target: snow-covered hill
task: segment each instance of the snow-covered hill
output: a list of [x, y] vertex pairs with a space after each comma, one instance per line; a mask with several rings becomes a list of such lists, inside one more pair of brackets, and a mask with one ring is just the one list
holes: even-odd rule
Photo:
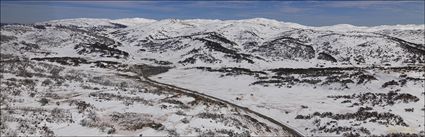
[[[170, 96], [151, 97], [152, 92], [146, 93], [133, 93], [140, 89], [155, 86], [147, 84], [140, 87], [135, 85], [117, 88], [117, 84], [100, 84], [91, 80], [117, 75], [121, 77], [118, 82], [135, 82], [133, 77], [150, 75], [156, 81], [186, 88], [245, 107], [269, 117], [304, 135], [364, 135], [411, 134], [424, 135], [424, 100], [425, 32], [424, 25], [388, 25], [369, 27], [342, 24], [330, 26], [315, 27], [261, 18], [241, 20], [209, 20], [199, 19], [183, 20], [173, 19], [157, 20], [138, 18], [112, 19], [100, 19], [80, 18], [48, 21], [32, 24], [14, 24], [1, 26], [2, 80], [1, 88], [7, 91], [1, 94], [7, 105], [2, 105], [2, 114], [7, 109], [17, 109], [28, 113], [28, 109], [20, 109], [25, 103], [32, 102], [31, 109], [39, 109], [46, 113], [50, 108], [65, 109], [63, 105], [47, 104], [41, 106], [34, 102], [44, 99], [60, 102], [75, 100], [67, 97], [71, 94], [76, 94], [76, 100], [88, 102], [93, 109], [82, 112], [72, 111], [66, 114], [74, 117], [91, 125], [72, 124], [56, 129], [58, 122], [51, 122], [45, 126], [57, 135], [65, 135], [69, 131], [84, 128], [89, 132], [97, 126], [100, 130], [99, 134], [108, 133], [127, 135], [143, 134], [148, 135], [176, 134], [185, 135], [216, 134], [284, 135], [292, 132], [277, 128], [278, 124], [259, 118], [253, 118], [263, 123], [257, 130], [249, 125], [249, 118], [236, 115], [247, 115], [255, 117], [255, 112], [232, 112], [233, 108], [222, 109], [216, 114], [208, 114], [216, 109], [203, 105], [169, 109], [163, 107]], [[150, 123], [161, 124], [160, 128], [156, 126], [131, 130], [124, 124], [114, 127], [114, 123], [106, 122], [110, 118], [122, 123], [129, 119], [116, 118], [115, 115], [146, 119], [147, 114]], [[230, 121], [212, 118], [219, 125], [201, 124], [194, 127], [187, 125], [188, 116], [202, 118], [227, 114], [235, 114], [229, 118], [248, 126], [239, 129], [239, 124], [226, 124]], [[184, 101], [193, 96], [159, 88], [154, 90], [172, 95], [175, 100], [171, 104], [189, 105]], [[20, 119], [13, 113], [8, 113], [8, 130], [20, 129], [26, 123], [16, 123], [16, 119]], [[123, 98], [131, 98], [136, 102], [142, 100], [150, 100], [154, 105], [143, 106], [146, 102], [125, 105], [118, 103]], [[140, 73], [133, 68], [142, 64], [149, 66], [159, 66], [156, 70]], [[52, 76], [48, 74], [53, 66], [66, 70]], [[105, 99], [106, 95], [117, 97], [107, 101], [109, 105], [102, 105], [95, 101]], [[78, 80], [65, 78], [74, 71], [81, 71]], [[191, 114], [185, 115], [183, 123], [175, 121], [183, 117], [176, 112], [189, 110]], [[35, 84], [30, 88], [15, 85], [26, 80]], [[48, 85], [41, 83], [49, 79], [62, 83], [57, 85]], [[230, 131], [221, 130], [223, 124], [235, 128]], [[153, 111], [133, 109], [134, 106], [162, 112], [158, 113]], [[17, 135], [31, 135], [29, 131]], [[19, 90], [25, 96], [14, 94]], [[179, 124], [183, 124], [185, 128], [177, 128]], [[106, 111], [107, 107], [116, 109]], [[99, 89], [85, 88], [89, 86]], [[46, 132], [34, 134], [42, 135]]]
[[[45, 48], [57, 53], [65, 50], [54, 50], [50, 47], [73, 48], [79, 44], [93, 44], [97, 42], [108, 46], [115, 45], [116, 49], [131, 53], [130, 58], [150, 57], [159, 60], [164, 59], [172, 62], [176, 65], [187, 65], [206, 64], [213, 65], [218, 63], [236, 66], [268, 66], [277, 67], [275, 61], [288, 62], [294, 66], [308, 64], [312, 66], [358, 65], [364, 66], [389, 64], [393, 66], [405, 66], [411, 64], [424, 63], [424, 25], [405, 25], [366, 27], [358, 27], [346, 24], [322, 27], [313, 27], [261, 18], [242, 20], [186, 20], [168, 19], [159, 21], [139, 18], [110, 20], [106, 19], [74, 19], [58, 20], [43, 22], [36, 25], [12, 26], [3, 26], [1, 35], [15, 37], [17, 40], [2, 44], [5, 46], [24, 41], [28, 43], [39, 45], [41, 49]], [[15, 53], [16, 49], [9, 52]], [[10, 48], [3, 48], [9, 51]]]

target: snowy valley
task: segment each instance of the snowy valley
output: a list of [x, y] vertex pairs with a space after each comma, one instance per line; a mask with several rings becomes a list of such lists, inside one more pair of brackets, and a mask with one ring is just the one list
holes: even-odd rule
[[46, 136], [83, 135], [172, 136], [381, 136], [402, 135], [425, 136], [425, 25], [404, 25], [365, 27], [343, 24], [331, 26], [315, 27], [261, 18], [238, 20], [207, 20], [203, 19], [181, 20], [174, 19], [156, 20], [139, 18], [105, 19], [78, 18], [74, 19], [55, 20], [30, 24], [1, 24], [1, 92], [0, 96], [1, 108], [1, 135]]

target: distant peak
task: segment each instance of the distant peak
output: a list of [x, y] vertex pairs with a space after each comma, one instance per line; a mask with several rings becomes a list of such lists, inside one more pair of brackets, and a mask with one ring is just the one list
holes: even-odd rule
[[155, 24], [159, 25], [172, 24], [179, 24], [188, 25], [201, 26], [209, 24], [245, 24], [247, 25], [252, 24], [273, 27], [299, 28], [305, 28], [317, 30], [345, 31], [376, 31], [392, 29], [404, 30], [408, 30], [423, 29], [425, 24], [417, 25], [412, 24], [404, 25], [391, 25], [369, 26], [356, 26], [349, 24], [339, 24], [328, 26], [322, 26], [318, 27], [310, 26], [305, 26], [300, 24], [288, 22], [280, 21], [274, 19], [262, 18], [257, 18], [234, 20], [229, 20], [207, 19], [176, 19], [174, 18], [158, 20], [143, 18], [128, 18], [118, 19], [110, 20], [112, 19], [92, 18], [76, 18], [74, 19], [69, 19], [53, 20], [44, 22], [36, 23], [37, 24], [46, 24], [44, 23], [63, 25], [73, 25], [85, 27], [102, 26], [111, 25], [111, 23], [115, 23], [122, 24], [128, 26], [136, 26], [146, 24]]
[[122, 24], [128, 26], [134, 26], [144, 24], [156, 22], [158, 21], [153, 19], [139, 18], [124, 18], [122, 19], [117, 19], [110, 21], [113, 23], [117, 23]]
[[261, 21], [274, 22], [281, 22], [274, 19], [262, 18], [252, 18], [250, 19], [245, 19], [243, 20], [252, 21]]

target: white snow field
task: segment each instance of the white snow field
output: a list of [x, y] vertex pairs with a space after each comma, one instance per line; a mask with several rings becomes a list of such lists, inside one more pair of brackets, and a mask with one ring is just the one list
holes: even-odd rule
[[330, 26], [315, 27], [261, 18], [238, 20], [210, 20], [200, 19], [182, 20], [174, 19], [156, 20], [140, 18], [104, 19], [78, 18], [42, 22], [31, 24], [1, 24], [1, 90], [0, 99], [1, 105], [0, 134], [7, 136], [190, 136], [424, 136], [425, 116], [425, 26], [412, 24], [402, 25], [386, 25], [370, 27], [342, 24]]

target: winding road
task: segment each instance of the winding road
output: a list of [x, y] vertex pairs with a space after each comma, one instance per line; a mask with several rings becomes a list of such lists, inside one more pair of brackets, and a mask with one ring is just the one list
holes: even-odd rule
[[303, 135], [299, 132], [283, 124], [272, 118], [252, 110], [246, 107], [240, 106], [225, 100], [215, 97], [208, 95], [195, 91], [188, 89], [183, 88], [168, 84], [159, 82], [151, 79], [147, 76], [143, 75], [141, 77], [143, 81], [156, 86], [168, 88], [178, 92], [181, 92], [187, 95], [195, 97], [200, 97], [219, 103], [223, 103], [242, 110], [246, 111], [246, 112], [254, 114], [270, 122], [279, 126], [284, 130], [286, 131], [292, 136], [302, 137]]

